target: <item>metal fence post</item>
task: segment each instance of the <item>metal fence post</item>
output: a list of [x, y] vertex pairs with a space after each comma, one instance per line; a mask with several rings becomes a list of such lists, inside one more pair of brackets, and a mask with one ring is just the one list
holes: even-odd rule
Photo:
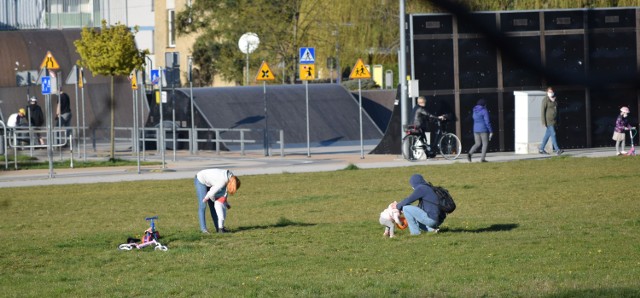
[[215, 138], [216, 154], [220, 155], [220, 142], [219, 144], [220, 136], [220, 131], [217, 129], [215, 129]]
[[284, 132], [282, 129], [278, 132], [280, 132], [280, 152], [281, 157], [284, 157]]

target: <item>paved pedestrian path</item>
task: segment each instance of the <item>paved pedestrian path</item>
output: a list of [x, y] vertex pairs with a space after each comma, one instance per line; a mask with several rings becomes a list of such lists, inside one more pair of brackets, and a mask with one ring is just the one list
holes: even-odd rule
[[[237, 175], [252, 175], [330, 171], [343, 169], [353, 164], [359, 168], [384, 168], [423, 165], [427, 166], [457, 163], [469, 163], [463, 153], [457, 160], [446, 160], [441, 157], [422, 161], [410, 162], [405, 160], [399, 155], [372, 155], [366, 154], [375, 146], [333, 146], [312, 148], [307, 153], [307, 148], [287, 150], [285, 156], [276, 155], [266, 156], [262, 150], [249, 150], [243, 155], [236, 152], [221, 152], [201, 151], [194, 155], [184, 151], [176, 151], [175, 159], [172, 151], [166, 152], [162, 163], [162, 156], [156, 153], [145, 155], [145, 160], [157, 162], [157, 165], [143, 166], [80, 168], [54, 168], [52, 178], [49, 169], [0, 171], [0, 187], [12, 187], [129, 181], [146, 180], [163, 180], [192, 178], [198, 170], [209, 168], [226, 168], [231, 170]], [[512, 152], [497, 152], [486, 155], [489, 162], [506, 162], [516, 160], [550, 158], [554, 156], [534, 154], [516, 154]], [[614, 148], [597, 148], [593, 149], [582, 149], [568, 150], [562, 155], [572, 157], [600, 157], [613, 156]], [[92, 154], [88, 159], [106, 158], [107, 154], [102, 152]], [[46, 160], [46, 151], [42, 150], [38, 153], [40, 160]], [[136, 161], [137, 157], [129, 154], [123, 158]], [[473, 163], [480, 159], [475, 157]], [[59, 155], [53, 158], [59, 160]], [[10, 162], [9, 167], [14, 167]]]

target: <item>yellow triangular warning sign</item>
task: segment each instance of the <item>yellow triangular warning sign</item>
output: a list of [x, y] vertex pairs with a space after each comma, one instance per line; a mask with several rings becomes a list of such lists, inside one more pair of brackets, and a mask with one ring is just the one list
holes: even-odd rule
[[262, 81], [273, 80], [276, 78], [275, 77], [273, 73], [270, 69], [266, 61], [263, 61], [261, 66], [256, 77], [256, 81]]
[[350, 79], [367, 79], [371, 78], [371, 75], [369, 71], [365, 66], [362, 60], [363, 59], [358, 59], [358, 60], [353, 68], [351, 73], [350, 75]]
[[138, 88], [136, 75], [133, 75], [131, 78], [131, 84], [132, 90], [137, 90]]
[[52, 70], [56, 70], [60, 68], [59, 64], [58, 63], [49, 50], [47, 53], [41, 64], [40, 69], [46, 68]]

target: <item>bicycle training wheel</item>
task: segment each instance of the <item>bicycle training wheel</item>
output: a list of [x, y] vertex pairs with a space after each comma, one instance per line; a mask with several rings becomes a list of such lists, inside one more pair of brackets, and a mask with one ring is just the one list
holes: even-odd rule
[[445, 133], [441, 138], [439, 142], [439, 148], [441, 153], [445, 159], [450, 160], [454, 160], [460, 155], [461, 151], [461, 143], [458, 137], [454, 134], [450, 133]]
[[425, 154], [424, 147], [419, 140], [418, 136], [414, 135], [408, 135], [403, 138], [402, 145], [402, 152], [403, 158], [409, 161], [415, 161], [423, 158]]

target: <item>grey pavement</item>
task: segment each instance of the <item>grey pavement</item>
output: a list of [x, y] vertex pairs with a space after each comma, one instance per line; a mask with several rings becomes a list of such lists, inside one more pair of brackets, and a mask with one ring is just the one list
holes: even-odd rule
[[[154, 151], [145, 154], [145, 161], [154, 161], [160, 164], [148, 166], [139, 166], [86, 168], [54, 168], [52, 177], [49, 169], [6, 171], [0, 172], [0, 187], [13, 187], [130, 181], [147, 180], [167, 180], [192, 178], [197, 171], [208, 168], [228, 168], [238, 176], [251, 175], [332, 171], [343, 169], [352, 164], [360, 168], [384, 168], [423, 165], [442, 165], [456, 163], [468, 163], [465, 153], [455, 160], [446, 160], [442, 157], [426, 160], [411, 162], [404, 160], [401, 155], [371, 155], [367, 153], [374, 149], [376, 145], [347, 145], [345, 146], [325, 146], [306, 148], [286, 149], [283, 157], [280, 152], [270, 151], [270, 156], [265, 156], [264, 150], [247, 150], [244, 155], [237, 152], [200, 151], [195, 155], [185, 151], [166, 151], [163, 164], [161, 155]], [[516, 154], [512, 152], [493, 152], [487, 154], [487, 161], [492, 162], [507, 162], [517, 160], [550, 158], [556, 155], [524, 154]], [[590, 148], [582, 149], [566, 150], [563, 155], [574, 157], [600, 157], [615, 156], [614, 148]], [[104, 151], [88, 155], [87, 159], [104, 159], [108, 156]], [[138, 156], [120, 152], [116, 157], [136, 161]], [[36, 153], [41, 160], [46, 160], [46, 150], [37, 150]], [[60, 153], [54, 153], [54, 160], [60, 160]], [[479, 154], [475, 154], [473, 162], [479, 162]], [[62, 158], [68, 159], [69, 155]], [[10, 163], [9, 167], [15, 166]]]

